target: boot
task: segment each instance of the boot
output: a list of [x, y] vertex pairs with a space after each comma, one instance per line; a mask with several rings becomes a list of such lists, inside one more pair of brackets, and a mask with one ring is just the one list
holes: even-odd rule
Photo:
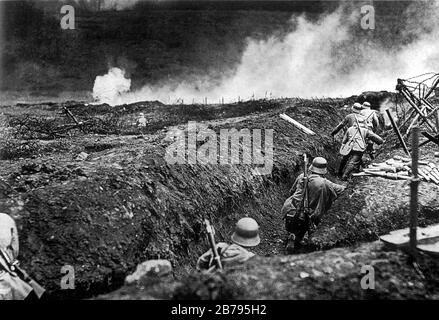
[[286, 250], [287, 254], [293, 254], [295, 250], [295, 236], [296, 235], [292, 234], [288, 237], [286, 245]]

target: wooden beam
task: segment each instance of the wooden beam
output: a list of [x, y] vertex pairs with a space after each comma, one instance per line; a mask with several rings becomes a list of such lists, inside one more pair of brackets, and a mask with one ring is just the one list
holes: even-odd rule
[[292, 124], [305, 133], [311, 135], [315, 135], [315, 132], [314, 132], [305, 126], [301, 124], [287, 115], [285, 114], [280, 114], [280, 117], [285, 120]]
[[418, 188], [419, 184], [418, 171], [419, 147], [418, 149], [419, 139], [419, 128], [416, 124], [412, 132], [412, 166], [411, 168], [413, 177], [410, 183], [410, 228], [409, 226], [410, 234], [410, 251], [413, 261], [416, 262], [417, 258], [417, 235], [418, 213]]
[[410, 153], [404, 140], [391, 114], [389, 109], [386, 109], [386, 112], [390, 120], [391, 124], [393, 128], [405, 153], [410, 156]]
[[400, 91], [406, 99], [410, 105], [414, 108], [420, 117], [424, 119], [426, 123], [430, 128], [432, 130], [434, 130], [434, 128], [432, 124], [430, 123], [426, 117], [414, 102], [413, 102], [405, 91], [406, 90], [400, 90]]

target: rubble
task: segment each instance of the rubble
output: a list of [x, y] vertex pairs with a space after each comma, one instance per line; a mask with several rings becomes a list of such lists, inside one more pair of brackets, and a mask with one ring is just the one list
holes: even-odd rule
[[77, 161], [83, 161], [87, 160], [88, 156], [89, 156], [88, 153], [84, 152], [82, 152], [74, 159]]
[[[230, 289], [232, 282], [221, 276], [213, 280], [198, 275], [191, 279], [193, 285], [187, 285], [188, 291], [180, 287], [178, 295], [161, 289], [162, 285], [178, 287], [187, 269], [194, 268], [197, 257], [208, 248], [201, 231], [203, 218], [208, 215], [217, 229], [217, 241], [228, 241], [229, 231], [239, 217], [247, 215], [256, 219], [261, 227], [261, 244], [255, 251], [265, 264], [284, 253], [283, 240], [286, 236], [279, 211], [301, 166], [301, 154], [328, 158], [329, 179], [335, 179], [338, 144], [329, 134], [332, 127], [345, 115], [338, 108], [344, 104], [343, 100], [315, 100], [287, 99], [262, 103], [257, 102], [217, 106], [210, 113], [211, 106], [199, 107], [194, 113], [176, 108], [137, 104], [114, 109], [120, 119], [129, 118], [133, 110], [143, 110], [152, 121], [143, 139], [135, 139], [136, 135], [118, 135], [119, 128], [106, 135], [77, 131], [71, 137], [45, 142], [48, 147], [56, 144], [56, 148], [49, 148], [38, 157], [4, 161], [0, 167], [0, 177], [7, 182], [22, 205], [18, 206], [15, 200], [2, 201], [3, 208], [14, 212], [23, 234], [22, 259], [24, 267], [51, 292], [63, 298], [83, 298], [117, 289], [142, 261], [159, 258], [168, 260], [173, 265], [173, 272], [160, 281], [147, 278], [148, 288], [154, 291], [146, 298], [163, 297], [185, 297], [190, 290], [193, 297], [240, 297], [239, 288]], [[311, 238], [304, 250], [328, 249], [377, 239], [379, 234], [406, 226], [404, 210], [407, 206], [404, 182], [365, 177], [348, 186], [348, 191], [335, 204]], [[266, 176], [254, 176], [251, 166], [169, 165], [162, 159], [170, 142], [164, 141], [167, 131], [179, 124], [184, 127], [191, 117], [207, 125], [216, 132], [224, 128], [255, 128], [260, 129], [275, 128], [273, 172]], [[435, 216], [429, 216], [438, 206], [434, 192], [421, 184], [421, 204], [420, 225], [434, 221]], [[322, 278], [320, 273], [330, 274], [336, 284], [339, 271], [353, 267], [347, 260], [345, 264], [330, 262], [321, 269], [314, 266], [301, 270], [311, 275], [302, 280], [309, 281], [315, 277]], [[59, 290], [59, 269], [64, 264], [74, 265], [78, 281], [74, 293]], [[70, 107], [78, 119], [101, 116], [99, 107]], [[281, 113], [287, 114], [315, 132], [315, 136], [309, 136], [286, 121], [278, 121]], [[133, 292], [144, 285], [133, 283], [131, 289], [124, 288], [123, 298], [146, 297]], [[284, 268], [295, 270], [297, 260], [288, 258]], [[87, 161], [74, 161], [81, 152], [88, 153]], [[263, 285], [256, 270], [249, 279]], [[389, 154], [378, 159], [392, 159], [396, 150], [389, 149]], [[323, 254], [318, 260], [333, 260]], [[295, 273], [289, 281], [301, 277]], [[111, 112], [104, 107], [102, 112]]]
[[156, 276], [161, 277], [170, 274], [172, 271], [172, 267], [171, 263], [167, 260], [148, 260], [138, 265], [135, 272], [129, 275], [125, 279], [125, 284], [129, 285], [139, 281], [145, 277], [152, 276]]

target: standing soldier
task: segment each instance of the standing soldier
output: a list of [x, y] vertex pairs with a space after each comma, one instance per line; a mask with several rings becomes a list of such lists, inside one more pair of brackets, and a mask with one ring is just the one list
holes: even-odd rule
[[367, 127], [374, 132], [376, 132], [379, 128], [379, 120], [376, 111], [371, 109], [371, 106], [369, 102], [365, 101], [362, 106], [363, 108], [360, 113], [365, 118]]
[[363, 155], [366, 150], [368, 142], [375, 143], [380, 145], [384, 142], [382, 138], [369, 129], [363, 119], [359, 119], [355, 125], [350, 127], [346, 132], [343, 138], [342, 145], [340, 149], [340, 154], [345, 158], [346, 164], [342, 177], [343, 180], [347, 180], [354, 171], [359, 171], [362, 163], [362, 159]]
[[[377, 115], [376, 111], [371, 109], [371, 106], [369, 102], [365, 101], [362, 106], [363, 106], [363, 110], [361, 110], [361, 114], [365, 117], [367, 127], [372, 131], [375, 133], [377, 133], [380, 127], [380, 122]], [[366, 152], [368, 154], [369, 154], [371, 159], [373, 159], [375, 154], [375, 151], [373, 147], [373, 142], [369, 140], [367, 143]]]
[[[355, 103], [352, 107], [352, 113], [348, 114], [344, 119], [344, 120], [337, 125], [331, 133], [332, 136], [335, 136], [339, 131], [343, 129], [346, 130], [352, 126], [356, 124], [357, 120], [363, 121], [361, 120], [363, 119], [364, 121], [364, 117], [361, 113], [363, 109], [363, 106], [359, 103]], [[340, 164], [338, 170], [338, 175], [340, 178], [342, 177], [344, 168], [346, 165], [348, 158], [347, 156], [343, 156], [341, 159]]]
[[[293, 185], [290, 191], [290, 196], [286, 201], [282, 209], [282, 213], [286, 216], [290, 215], [294, 217], [291, 228], [289, 231], [291, 233], [287, 243], [287, 253], [293, 253], [299, 247], [305, 234], [319, 224], [322, 218], [327, 212], [335, 201], [345, 189], [347, 187], [332, 182], [323, 177], [327, 172], [327, 160], [321, 157], [316, 157], [309, 168], [310, 175], [303, 173], [298, 176]], [[300, 204], [305, 202], [305, 208]], [[299, 212], [300, 208], [304, 208], [302, 212]], [[305, 194], [308, 198], [304, 201]]]
[[[235, 230], [231, 237], [233, 243], [229, 244], [222, 242], [216, 244], [216, 247], [219, 254], [222, 265], [229, 265], [235, 263], [243, 263], [256, 255], [246, 249], [257, 246], [260, 242], [259, 227], [256, 221], [251, 218], [247, 217], [241, 219], [236, 223]], [[197, 265], [197, 270], [207, 270], [214, 266], [214, 252], [210, 249], [198, 258]]]
[[147, 127], [146, 126], [147, 122], [145, 117], [144, 114], [145, 113], [141, 113], [140, 112], [139, 117], [137, 121], [137, 126], [141, 128]]
[[332, 136], [335, 136], [339, 131], [343, 129], [347, 129], [356, 123], [356, 119], [360, 119], [365, 117], [362, 114], [363, 106], [359, 103], [355, 103], [352, 107], [352, 113], [348, 114], [343, 120], [343, 121], [338, 124], [331, 133]]

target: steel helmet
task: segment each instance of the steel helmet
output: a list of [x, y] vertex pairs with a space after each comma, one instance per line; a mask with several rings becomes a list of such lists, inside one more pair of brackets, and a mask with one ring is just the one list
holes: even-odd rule
[[18, 233], [15, 221], [9, 215], [4, 213], [0, 213], [0, 248], [6, 250], [11, 257], [11, 258], [16, 259], [18, 255], [19, 249]]
[[309, 169], [310, 169], [311, 172], [324, 175], [325, 174], [327, 173], [327, 161], [325, 158], [321, 157], [318, 157], [314, 158], [312, 163]]
[[372, 105], [368, 102], [366, 100], [363, 104], [363, 107], [366, 108], [370, 108], [371, 106]]
[[358, 112], [362, 110], [363, 108], [363, 106], [359, 103], [354, 103], [352, 107], [352, 109], [354, 112]]
[[257, 246], [260, 242], [259, 229], [259, 225], [254, 219], [247, 217], [241, 219], [237, 222], [235, 226], [235, 230], [231, 238], [234, 243], [244, 247], [252, 247]]

